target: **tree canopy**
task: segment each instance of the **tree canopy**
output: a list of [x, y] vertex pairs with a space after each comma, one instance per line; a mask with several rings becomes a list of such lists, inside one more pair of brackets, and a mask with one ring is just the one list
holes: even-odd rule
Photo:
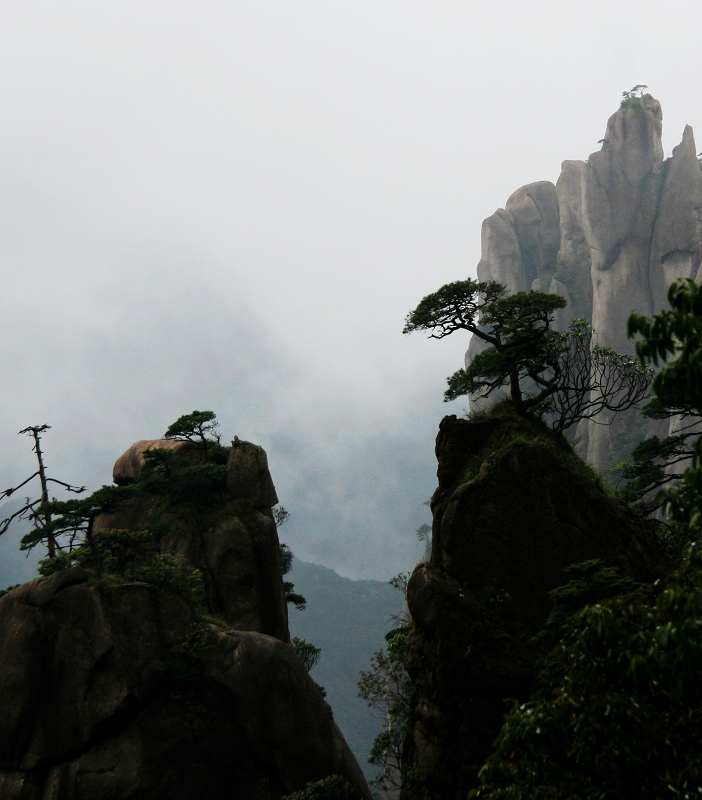
[[168, 427], [163, 438], [201, 443], [205, 448], [209, 442], [221, 443], [221, 436], [219, 429], [219, 423], [214, 412], [210, 411], [195, 411], [181, 417]]
[[481, 772], [482, 785], [472, 796], [481, 800], [546, 800], [577, 797], [581, 800], [623, 800], [633, 797], [652, 800], [699, 797], [702, 774], [699, 732], [702, 727], [702, 685], [699, 680], [702, 634], [698, 621], [702, 615], [702, 554], [697, 550], [669, 583], [650, 593], [640, 589], [588, 606], [569, 619], [558, 643], [545, 662], [543, 673], [548, 679], [535, 699], [521, 705], [514, 705], [497, 740], [496, 749]]
[[[668, 292], [669, 308], [650, 318], [638, 313], [631, 314], [628, 325], [629, 336], [641, 336], [636, 345], [637, 352], [642, 359], [657, 364], [664, 363], [653, 382], [655, 392], [664, 404], [688, 410], [696, 416], [702, 416], [702, 288], [690, 279], [680, 279], [672, 284]], [[689, 527], [692, 535], [696, 535], [702, 525], [702, 439], [698, 438], [692, 453], [692, 466], [685, 470], [680, 486], [665, 488], [662, 493], [663, 501], [674, 517]]]
[[533, 413], [546, 419], [556, 431], [562, 431], [583, 419], [594, 417], [603, 411], [622, 411], [638, 404], [650, 394], [651, 371], [637, 360], [593, 343], [594, 331], [584, 320], [575, 320], [564, 334], [553, 329], [554, 313], [568, 302], [558, 295], [531, 291], [508, 295], [505, 287], [495, 281], [483, 282], [468, 280], [450, 283], [428, 296], [408, 315], [403, 332], [428, 331], [431, 338], [442, 338], [458, 331], [467, 331], [485, 342], [489, 347], [474, 356], [470, 364], [449, 377], [445, 400], [450, 401], [467, 394], [484, 398], [507, 385], [510, 399], [519, 414]]

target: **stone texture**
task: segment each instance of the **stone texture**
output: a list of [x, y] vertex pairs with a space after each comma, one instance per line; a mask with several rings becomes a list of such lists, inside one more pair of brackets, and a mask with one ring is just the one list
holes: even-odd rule
[[[279, 542], [270, 507], [278, 502], [264, 450], [259, 446], [235, 439], [227, 457], [225, 484], [226, 490], [217, 513], [218, 521], [207, 526], [182, 516], [170, 520], [169, 531], [162, 537], [161, 551], [183, 556], [203, 574], [208, 611], [223, 618], [236, 629], [261, 632], [288, 642], [287, 610], [279, 559]], [[96, 520], [95, 531], [111, 528], [133, 530], [147, 529], [159, 520], [159, 504], [148, 497], [140, 496], [110, 515], [105, 515]], [[147, 449], [169, 444], [169, 449], [184, 443], [171, 440], [138, 441], [118, 459], [114, 468], [115, 480], [119, 474], [122, 482], [134, 481], [143, 465], [143, 452]]]
[[[702, 281], [702, 176], [692, 129], [688, 126], [672, 157], [664, 161], [661, 141], [662, 117], [660, 103], [647, 94], [610, 116], [601, 149], [584, 161], [564, 161], [555, 191], [548, 182], [529, 184], [513, 193], [505, 207], [484, 221], [478, 279], [500, 281], [512, 292], [534, 289], [561, 293], [570, 304], [556, 315], [556, 326], [563, 330], [575, 316], [585, 318], [598, 331], [598, 343], [632, 355], [636, 345], [626, 336], [626, 322], [633, 309], [649, 315], [667, 306], [667, 289], [672, 280], [683, 275]], [[603, 416], [579, 428], [580, 451], [597, 470], [603, 470], [627, 456], [634, 441], [649, 435], [667, 435], [659, 426], [648, 424], [635, 415], [618, 415], [613, 421]], [[466, 357], [467, 363], [486, 345], [472, 337]], [[478, 398], [472, 404], [479, 409], [490, 403]], [[490, 402], [499, 400], [504, 394], [495, 392]]]
[[514, 281], [514, 291], [527, 290], [530, 284], [523, 265], [521, 249], [514, 228], [514, 221], [511, 214], [503, 209], [498, 209], [494, 214], [483, 221], [481, 236], [482, 256], [477, 268], [477, 273], [480, 280], [496, 280], [503, 283], [509, 279]]
[[244, 498], [256, 508], [263, 508], [275, 506], [278, 502], [276, 491], [268, 468], [267, 457], [262, 447], [240, 439], [236, 436], [232, 443], [227, 466], [227, 486], [229, 494], [236, 499]]
[[560, 243], [560, 226], [558, 200], [555, 186], [551, 182], [541, 181], [520, 188], [509, 197], [505, 210], [511, 215], [514, 232], [520, 249], [525, 284], [530, 287], [535, 280], [544, 280], [549, 281], [555, 270]]
[[688, 124], [685, 129], [681, 144], [674, 148], [672, 156], [667, 162], [656, 221], [653, 232], [650, 257], [653, 304], [655, 313], [667, 306], [667, 289], [674, 279], [681, 277], [695, 278], [702, 260], [702, 174], [697, 157], [697, 150], [692, 129]]
[[275, 638], [253, 632], [225, 630], [198, 622], [197, 648], [191, 650], [194, 672], [178, 682], [166, 668], [176, 646], [193, 635], [193, 614], [179, 598], [147, 584], [120, 584], [99, 589], [89, 583], [90, 573], [78, 568], [21, 586], [0, 599], [0, 694], [3, 698], [3, 713], [0, 717], [0, 796], [5, 800], [211, 800], [239, 797], [274, 800], [330, 773], [344, 774], [358, 789], [359, 797], [370, 798], [362, 773], [332, 720], [330, 709], [290, 646]]
[[614, 267], [619, 250], [635, 229], [651, 173], [655, 165], [664, 159], [661, 141], [662, 115], [660, 103], [647, 94], [636, 104], [619, 110], [609, 118], [602, 149], [590, 155], [584, 181], [583, 202], [584, 228], [592, 256], [593, 269], [605, 271]]
[[638, 528], [634, 517], [614, 503], [574, 462], [566, 442], [545, 441], [539, 425], [526, 426], [516, 418], [461, 420], [449, 416], [442, 421], [436, 447], [439, 485], [432, 499], [433, 533], [431, 563], [418, 565], [409, 582], [407, 598], [414, 625], [405, 663], [417, 691], [412, 729], [405, 752], [410, 767], [416, 767], [417, 787], [402, 796], [408, 800], [464, 800], [501, 727], [505, 698], [526, 699], [530, 694], [537, 651], [529, 638], [544, 625], [551, 608], [548, 592], [567, 581], [566, 566], [595, 558], [641, 580], [654, 580], [668, 565], [657, 541]]
[[132, 483], [138, 479], [141, 469], [144, 465], [144, 454], [146, 450], [155, 449], [176, 450], [186, 442], [172, 439], [159, 439], [157, 440], [141, 440], [135, 443], [121, 456], [116, 460], [113, 470], [113, 480], [116, 484], [121, 485]]
[[[561, 238], [559, 251], [557, 257], [557, 282], [566, 289], [569, 302], [567, 309], [571, 318], [591, 319], [593, 297], [591, 273], [591, 257], [583, 225], [582, 199], [584, 174], [587, 168], [587, 163], [583, 161], [563, 161], [561, 168], [561, 173], [556, 184], [561, 228]], [[555, 291], [550, 286], [548, 291]]]
[[164, 547], [167, 551], [185, 556], [187, 560], [201, 570], [205, 579], [205, 590], [209, 611], [226, 619], [234, 628], [269, 634], [284, 641], [288, 641], [287, 613], [279, 559], [279, 543], [276, 526], [270, 515], [252, 508], [239, 516], [233, 515], [198, 536], [191, 526], [183, 525], [171, 532], [164, 540]]

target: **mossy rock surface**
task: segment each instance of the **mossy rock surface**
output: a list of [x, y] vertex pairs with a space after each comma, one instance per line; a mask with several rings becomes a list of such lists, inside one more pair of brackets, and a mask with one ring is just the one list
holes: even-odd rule
[[464, 800], [501, 726], [506, 698], [528, 699], [532, 687], [536, 663], [543, 653], [531, 638], [545, 625], [552, 607], [549, 592], [571, 580], [567, 567], [593, 558], [639, 581], [652, 581], [668, 568], [667, 558], [658, 541], [608, 493], [605, 486], [575, 454], [569, 444], [536, 420], [520, 420], [505, 408], [467, 420], [449, 416], [442, 421], [436, 445], [439, 485], [431, 501], [434, 519], [431, 561], [415, 570], [408, 586], [408, 603], [415, 625], [408, 647], [407, 666], [417, 691], [412, 732], [407, 745], [407, 765], [416, 779], [404, 795], [411, 800]]

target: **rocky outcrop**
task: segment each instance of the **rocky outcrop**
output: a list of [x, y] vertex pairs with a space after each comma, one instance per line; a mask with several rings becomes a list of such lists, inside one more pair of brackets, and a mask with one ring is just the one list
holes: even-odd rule
[[[702, 176], [692, 130], [688, 125], [671, 158], [664, 160], [661, 140], [662, 114], [659, 102], [649, 95], [628, 100], [609, 120], [601, 149], [584, 161], [564, 161], [556, 187], [545, 181], [524, 186], [510, 197], [505, 206], [483, 222], [482, 255], [477, 271], [479, 280], [498, 280], [514, 292], [535, 289], [558, 293], [566, 297], [570, 304], [555, 320], [561, 330], [575, 317], [585, 318], [597, 330], [600, 344], [633, 355], [634, 343], [626, 336], [626, 322], [632, 310], [652, 315], [667, 306], [667, 288], [676, 277], [690, 277], [702, 282]], [[578, 432], [582, 453], [599, 471], [624, 458], [641, 435], [641, 419], [619, 415], [611, 425], [597, 424], [611, 421], [602, 418], [585, 424]], [[474, 338], [465, 357], [468, 362], [484, 346]], [[652, 425], [645, 435], [666, 433]]]
[[[274, 800], [332, 774], [342, 775], [356, 788], [359, 800], [371, 800], [365, 778], [335, 723], [328, 704], [289, 643], [286, 603], [279, 558], [279, 543], [270, 505], [278, 501], [262, 447], [236, 440], [230, 449], [159, 440], [138, 442], [116, 462], [115, 477], [134, 488], [123, 490], [128, 499], [115, 513], [99, 518], [92, 533], [98, 543], [108, 529], [151, 531], [137, 557], [138, 574], [159, 584], [129, 581], [108, 574], [117, 561], [114, 550], [102, 579], [84, 567], [74, 567], [17, 587], [0, 598], [0, 794], [3, 800], [224, 800], [234, 797]], [[179, 555], [203, 572], [208, 616], [194, 594], [164, 578], [162, 554]], [[157, 448], [177, 451], [144, 471], [144, 451]]]
[[370, 797], [362, 774], [333, 721], [329, 707], [290, 646], [273, 637], [250, 631], [225, 630], [194, 620], [192, 610], [177, 596], [148, 584], [92, 585], [92, 574], [79, 567], [23, 585], [0, 598], [0, 696], [4, 699], [0, 724], [0, 796], [5, 800], [221, 800], [233, 797], [272, 800], [332, 773], [344, 775], [365, 799]]
[[227, 491], [232, 498], [247, 501], [256, 509], [269, 509], [278, 503], [278, 499], [268, 467], [267, 456], [262, 447], [235, 437], [232, 443], [227, 464]]
[[549, 592], [568, 581], [566, 566], [596, 558], [607, 565], [618, 567], [622, 574], [646, 581], [659, 577], [667, 562], [658, 542], [641, 529], [633, 516], [610, 499], [563, 440], [551, 436], [540, 423], [527, 423], [514, 417], [480, 417], [470, 421], [449, 417], [443, 420], [437, 440], [439, 486], [432, 499], [433, 533], [431, 561], [417, 565], [409, 582], [407, 600], [414, 624], [405, 664], [416, 689], [414, 720], [406, 746], [405, 764], [413, 778], [402, 791], [407, 800], [464, 800], [502, 724], [505, 698], [527, 699], [532, 687], [535, 660], [540, 654], [530, 639], [544, 625], [551, 608]]
[[[288, 642], [287, 614], [279, 557], [279, 541], [271, 509], [279, 500], [268, 468], [266, 453], [261, 447], [237, 438], [226, 451], [225, 490], [215, 509], [209, 509], [207, 515], [189, 515], [180, 510], [172, 514], [150, 496], [139, 496], [112, 514], [98, 518], [96, 531], [112, 528], [132, 530], [149, 529], [155, 524], [165, 528], [161, 544], [161, 551], [184, 557], [203, 574], [208, 611], [221, 617], [238, 630], [258, 631]], [[144, 465], [143, 453], [149, 449], [177, 449], [185, 443], [167, 439], [136, 442], [117, 460], [113, 471], [115, 482], [124, 484], [137, 480]]]

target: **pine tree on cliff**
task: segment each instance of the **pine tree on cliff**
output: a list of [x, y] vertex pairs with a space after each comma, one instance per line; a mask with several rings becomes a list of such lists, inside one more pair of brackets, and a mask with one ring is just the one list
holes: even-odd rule
[[[482, 786], [469, 795], [480, 800], [525, 800], [533, 798], [637, 798], [654, 800], [699, 797], [702, 784], [702, 757], [698, 740], [702, 724], [702, 684], [699, 677], [702, 648], [702, 550], [698, 544], [702, 530], [702, 443], [698, 440], [691, 465], [684, 473], [682, 485], [664, 490], [669, 509], [691, 543], [677, 571], [667, 579], [590, 605], [567, 618], [541, 671], [541, 685], [532, 700], [520, 706], [515, 703], [495, 744], [496, 749], [480, 772]], [[641, 334], [636, 350], [647, 362], [666, 362], [653, 383], [659, 396], [702, 415], [702, 289], [691, 280], [675, 282], [668, 293], [671, 308], [650, 318], [634, 313], [629, 320], [629, 335]], [[563, 598], [567, 586], [558, 590]]]
[[605, 410], [617, 412], [636, 406], [650, 394], [651, 371], [637, 360], [592, 343], [595, 332], [584, 320], [575, 320], [565, 334], [553, 330], [554, 312], [564, 307], [568, 301], [557, 295], [533, 291], [508, 295], [505, 286], [495, 281], [480, 282], [469, 279], [448, 284], [426, 298], [408, 315], [403, 332], [429, 331], [431, 338], [443, 338], [458, 331], [470, 332], [490, 346], [475, 356], [469, 365], [448, 378], [445, 401], [472, 394], [484, 398], [507, 385], [510, 399], [517, 413], [523, 416], [534, 414], [547, 420], [553, 429], [560, 432], [582, 420], [591, 418]]

